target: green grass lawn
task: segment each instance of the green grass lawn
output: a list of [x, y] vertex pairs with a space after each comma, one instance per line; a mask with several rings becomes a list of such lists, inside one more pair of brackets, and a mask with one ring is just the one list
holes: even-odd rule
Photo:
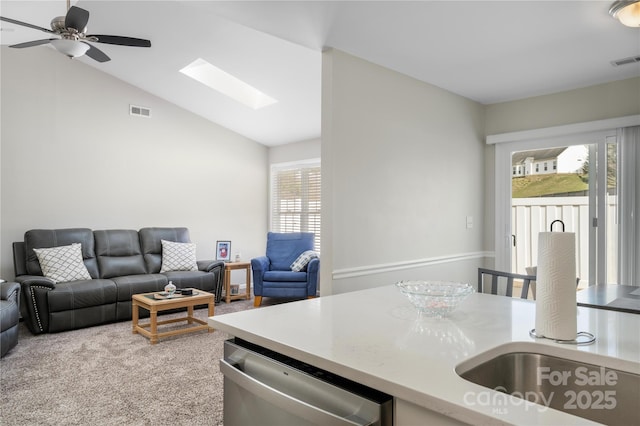
[[522, 198], [546, 196], [554, 194], [560, 194], [570, 192], [583, 191], [588, 190], [588, 185], [586, 181], [586, 176], [575, 174], [550, 174], [546, 175], [534, 175], [512, 178], [512, 198]]

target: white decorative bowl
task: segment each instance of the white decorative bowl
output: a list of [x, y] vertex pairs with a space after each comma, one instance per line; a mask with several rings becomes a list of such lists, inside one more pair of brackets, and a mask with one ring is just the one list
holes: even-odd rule
[[475, 291], [471, 284], [440, 281], [429, 281], [413, 280], [411, 281], [400, 281], [395, 284], [398, 289], [405, 295], [421, 314], [429, 317], [444, 318], [456, 309], [457, 307], [467, 296]]

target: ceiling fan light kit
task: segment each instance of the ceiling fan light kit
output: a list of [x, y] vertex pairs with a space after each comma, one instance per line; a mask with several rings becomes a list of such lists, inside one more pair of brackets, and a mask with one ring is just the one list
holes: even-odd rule
[[31, 24], [5, 17], [0, 16], [0, 20], [14, 24], [38, 30], [59, 36], [60, 38], [43, 39], [11, 45], [12, 48], [26, 48], [50, 43], [55, 49], [69, 57], [74, 58], [85, 55], [99, 62], [105, 62], [111, 60], [104, 52], [87, 42], [139, 47], [150, 47], [152, 43], [148, 40], [123, 36], [101, 35], [86, 35], [89, 12], [84, 9], [70, 5], [67, 0], [67, 15], [56, 17], [50, 22], [51, 30]]
[[71, 58], [78, 57], [84, 55], [90, 46], [86, 44], [76, 40], [64, 39], [53, 39], [50, 43], [60, 52]]
[[640, 28], [640, 0], [621, 0], [613, 3], [609, 10], [609, 14], [620, 21], [624, 25], [629, 27]]

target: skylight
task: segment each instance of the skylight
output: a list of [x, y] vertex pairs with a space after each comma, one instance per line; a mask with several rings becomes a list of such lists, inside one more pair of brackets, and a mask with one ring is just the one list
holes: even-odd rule
[[255, 110], [262, 108], [277, 102], [278, 101], [267, 95], [241, 80], [222, 70], [202, 59], [198, 58], [190, 64], [180, 70], [180, 72], [213, 89]]

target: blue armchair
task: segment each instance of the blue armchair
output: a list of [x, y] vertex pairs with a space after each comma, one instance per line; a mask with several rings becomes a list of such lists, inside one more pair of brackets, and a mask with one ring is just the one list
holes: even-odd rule
[[260, 306], [263, 296], [283, 298], [311, 298], [316, 297], [319, 275], [319, 258], [311, 258], [305, 268], [298, 272], [292, 270], [291, 265], [302, 253], [313, 250], [314, 242], [314, 233], [278, 233], [268, 232], [267, 240], [266, 256], [257, 257], [251, 260], [254, 290], [254, 306]]

